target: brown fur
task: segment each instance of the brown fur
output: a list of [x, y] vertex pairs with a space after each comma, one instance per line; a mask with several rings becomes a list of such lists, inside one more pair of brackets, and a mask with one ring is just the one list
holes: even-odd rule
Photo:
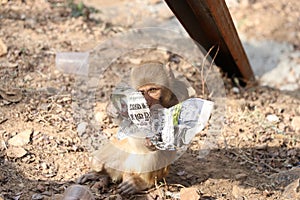
[[[164, 151], [154, 151], [147, 148], [144, 143], [144, 139], [136, 138], [127, 138], [122, 140], [114, 139], [109, 144], [105, 145], [93, 154], [92, 163], [92, 169], [99, 174], [108, 174], [113, 182], [122, 182], [118, 188], [118, 192], [125, 194], [130, 194], [135, 193], [153, 186], [156, 180], [160, 180], [166, 176], [167, 176], [169, 169], [169, 165], [174, 158], [176, 152]], [[130, 156], [133, 154], [138, 154], [142, 156], [135, 159]], [[108, 163], [114, 163], [109, 166]]]
[[[145, 138], [135, 138], [129, 137], [123, 140], [113, 139], [110, 143], [103, 146], [97, 151], [93, 153], [92, 168], [97, 175], [104, 174], [108, 174], [114, 183], [122, 181], [118, 188], [118, 192], [122, 194], [132, 194], [153, 186], [156, 180], [160, 180], [168, 174], [169, 166], [176, 156], [176, 151], [164, 151], [149, 149], [145, 144]], [[162, 106], [168, 108], [178, 103], [178, 100], [175, 95], [170, 89], [174, 81], [171, 71], [166, 71], [161, 63], [148, 63], [132, 70], [131, 77], [131, 83], [134, 88], [138, 90], [143, 87], [150, 88], [151, 84], [154, 86], [160, 86], [162, 92], [156, 97], [151, 99], [148, 94], [146, 99], [148, 104], [152, 101], [158, 102]], [[94, 173], [90, 176], [87, 176], [80, 179], [79, 182], [84, 182], [91, 178], [95, 178]]]

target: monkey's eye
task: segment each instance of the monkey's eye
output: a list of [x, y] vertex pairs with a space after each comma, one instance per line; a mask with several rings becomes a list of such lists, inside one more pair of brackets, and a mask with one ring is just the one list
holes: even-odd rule
[[138, 91], [142, 93], [142, 95], [146, 96], [145, 95], [148, 97], [148, 96], [154, 99], [158, 99], [160, 95], [161, 91], [161, 88], [156, 86], [149, 86], [151, 87], [140, 88]]
[[147, 91], [150, 93], [155, 93], [159, 90], [161, 89], [159, 88], [151, 88]]

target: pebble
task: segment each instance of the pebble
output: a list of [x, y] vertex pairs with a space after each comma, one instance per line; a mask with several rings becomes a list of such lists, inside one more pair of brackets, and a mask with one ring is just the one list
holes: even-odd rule
[[6, 55], [7, 53], [7, 47], [4, 43], [2, 39], [0, 37], [0, 57]]
[[101, 112], [96, 112], [95, 117], [96, 121], [99, 122], [103, 122], [105, 119], [107, 117], [105, 113]]
[[292, 120], [291, 126], [292, 124], [293, 129], [297, 131], [298, 130], [300, 130], [300, 116], [295, 116]]
[[282, 171], [282, 172], [271, 175], [270, 177], [272, 181], [275, 185], [286, 186], [290, 184], [294, 181], [298, 179], [299, 181], [300, 177], [300, 169], [299, 167], [295, 167], [291, 169], [286, 171]]
[[31, 129], [30, 129], [23, 131], [20, 133], [16, 135], [10, 139], [8, 141], [9, 144], [13, 146], [22, 146], [28, 144], [30, 142], [30, 138], [33, 132]]
[[40, 192], [44, 192], [46, 190], [44, 186], [40, 184], [38, 186], [37, 184], [36, 190]]
[[239, 94], [240, 93], [240, 89], [238, 87], [234, 87], [231, 89], [234, 94]]
[[8, 157], [15, 158], [20, 158], [26, 155], [27, 153], [27, 152], [24, 148], [20, 147], [10, 147], [6, 150], [6, 154]]
[[200, 199], [200, 196], [198, 192], [198, 189], [196, 188], [190, 187], [192, 188], [182, 188], [180, 191], [180, 199], [183, 200], [196, 200]]
[[266, 119], [270, 122], [275, 122], [273, 123], [279, 122], [279, 118], [275, 115], [274, 114], [271, 114], [267, 115]]
[[88, 187], [81, 185], [74, 184], [76, 185], [71, 185], [71, 186], [67, 188], [62, 199], [62, 200], [75, 199], [93, 200], [95, 199], [90, 191]]
[[241, 180], [247, 178], [247, 175], [243, 173], [242, 173], [235, 175], [235, 177], [236, 180]]
[[34, 193], [36, 194], [33, 194], [31, 199], [34, 200], [40, 200], [44, 199], [44, 196], [38, 193]]
[[181, 171], [177, 172], [177, 175], [182, 176], [187, 173], [183, 170], [184, 171]]
[[236, 185], [234, 185], [232, 189], [232, 195], [233, 195], [235, 199], [239, 200], [240, 199], [245, 199], [245, 196], [247, 196], [247, 193], [249, 189], [246, 189], [240, 186]]
[[4, 140], [2, 139], [0, 139], [0, 151], [6, 149], [7, 147]]
[[291, 200], [300, 199], [300, 193], [298, 189], [300, 186], [300, 179], [297, 179], [291, 183], [287, 186], [286, 186], [281, 198], [281, 200]]
[[31, 77], [28, 73], [24, 78], [25, 83], [26, 82], [29, 82], [33, 80], [32, 75]]
[[87, 123], [86, 122], [82, 122], [78, 124], [77, 129], [78, 134], [81, 135], [84, 133], [85, 133], [87, 125]]

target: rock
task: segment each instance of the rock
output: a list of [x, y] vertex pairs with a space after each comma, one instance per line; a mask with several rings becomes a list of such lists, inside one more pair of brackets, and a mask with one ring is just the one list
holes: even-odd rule
[[25, 83], [26, 82], [29, 82], [33, 80], [33, 79], [28, 73], [24, 78]]
[[0, 57], [6, 55], [7, 53], [7, 47], [4, 43], [2, 39], [0, 37]]
[[300, 199], [300, 191], [298, 189], [300, 186], [300, 179], [298, 179], [294, 181], [287, 186], [286, 186], [281, 198], [281, 200], [291, 200]]
[[275, 115], [274, 114], [271, 114], [267, 115], [266, 119], [270, 122], [277, 123], [275, 122], [279, 122], [279, 118]]
[[13, 146], [22, 146], [28, 144], [30, 141], [31, 136], [33, 132], [31, 129], [27, 129], [29, 130], [26, 130], [18, 134], [12, 138], [8, 140], [8, 143]]
[[240, 93], [240, 89], [238, 87], [234, 87], [230, 90], [235, 94], [239, 94]]
[[247, 174], [241, 173], [240, 174], [236, 174], [235, 177], [236, 180], [240, 180], [245, 179], [247, 178]]
[[31, 199], [34, 200], [40, 200], [44, 199], [44, 196], [42, 194], [36, 193], [34, 194], [33, 194]]
[[20, 147], [9, 147], [6, 151], [7, 156], [11, 158], [20, 158], [26, 155], [27, 153], [27, 152], [24, 148]]
[[300, 116], [295, 116], [292, 120], [291, 126], [292, 124], [293, 129], [297, 131], [300, 130]]
[[44, 185], [40, 184], [39, 183], [36, 187], [36, 191], [40, 192], [44, 192], [46, 189]]
[[86, 122], [82, 122], [78, 124], [77, 129], [78, 134], [81, 135], [85, 133], [86, 131], [87, 126], [88, 124]]
[[0, 151], [1, 151], [7, 148], [7, 147], [4, 140], [0, 138]]
[[71, 185], [71, 186], [67, 188], [62, 199], [62, 200], [73, 199], [81, 199], [90, 200], [94, 200], [93, 194], [91, 192], [88, 187], [81, 185], [74, 184], [76, 185]]
[[232, 189], [232, 195], [233, 195], [235, 199], [239, 200], [240, 199], [245, 199], [245, 196], [246, 198], [249, 194], [251, 189], [244, 188], [243, 186], [235, 185], [234, 185]]
[[200, 199], [200, 196], [198, 192], [198, 189], [196, 188], [190, 187], [192, 188], [182, 188], [180, 191], [180, 199], [183, 200], [196, 200]]
[[107, 117], [107, 115], [105, 113], [101, 112], [96, 112], [95, 117], [96, 121], [99, 122], [103, 122]]
[[273, 184], [277, 186], [279, 185], [282, 186], [286, 187], [287, 186], [297, 179], [300, 179], [300, 169], [299, 167], [295, 167], [291, 169], [286, 171], [283, 171], [279, 173], [271, 175], [270, 178]]
[[176, 173], [178, 176], [182, 176], [186, 174], [187, 173], [183, 170], [181, 171], [180, 171]]

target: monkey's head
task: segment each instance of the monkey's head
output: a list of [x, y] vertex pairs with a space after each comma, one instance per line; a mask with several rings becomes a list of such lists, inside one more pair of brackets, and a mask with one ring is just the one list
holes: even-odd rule
[[131, 74], [131, 86], [141, 92], [144, 96], [147, 102], [149, 107], [150, 107], [156, 104], [159, 104], [164, 107], [170, 107], [178, 103], [177, 99], [170, 89], [172, 82], [172, 76], [171, 72], [168, 72], [163, 64], [158, 62], [153, 62], [149, 63], [146, 63], [132, 69]]

